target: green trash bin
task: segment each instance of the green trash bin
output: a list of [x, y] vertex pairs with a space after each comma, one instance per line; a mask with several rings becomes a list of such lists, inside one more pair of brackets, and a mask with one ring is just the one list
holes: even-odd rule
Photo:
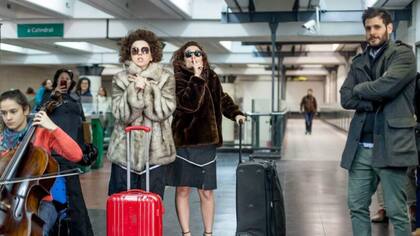
[[78, 169], [79, 167], [80, 169], [83, 173], [86, 173], [90, 171], [91, 169], [91, 167], [90, 166], [86, 166], [78, 165]]
[[[81, 171], [85, 173], [90, 171], [91, 167], [92, 166], [86, 166], [81, 165], [77, 166], [79, 167]], [[91, 124], [90, 119], [86, 120], [86, 121], [90, 128]], [[83, 132], [85, 132], [84, 130]], [[82, 150], [83, 152], [83, 149]]]
[[98, 156], [96, 162], [90, 167], [93, 169], [98, 169], [102, 167], [103, 167], [103, 159], [104, 147], [103, 149], [104, 134], [101, 122], [99, 118], [92, 118], [91, 120], [92, 134], [92, 143], [97, 147], [98, 151]]

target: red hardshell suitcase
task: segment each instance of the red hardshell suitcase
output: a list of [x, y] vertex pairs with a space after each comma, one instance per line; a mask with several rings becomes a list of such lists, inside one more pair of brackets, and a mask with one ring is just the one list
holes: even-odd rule
[[[164, 210], [161, 197], [157, 194], [149, 192], [149, 160], [146, 161], [146, 191], [136, 189], [130, 190], [130, 163], [129, 159], [131, 154], [131, 148], [130, 135], [132, 130], [141, 130], [147, 133], [146, 137], [150, 140], [150, 128], [143, 126], [130, 126], [125, 129], [127, 136], [127, 191], [111, 195], [107, 201], [107, 236], [163, 236], [163, 224], [162, 222]], [[148, 142], [146, 142], [146, 153], [148, 153]]]

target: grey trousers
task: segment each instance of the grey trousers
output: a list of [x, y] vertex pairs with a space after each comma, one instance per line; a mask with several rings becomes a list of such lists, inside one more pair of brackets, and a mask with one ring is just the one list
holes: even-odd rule
[[[416, 176], [415, 171], [416, 167], [409, 167], [407, 171], [408, 180], [407, 185], [407, 205], [410, 206], [415, 206], [416, 204]], [[383, 189], [381, 183], [379, 183], [376, 193], [377, 200], [379, 205], [380, 209], [384, 209], [384, 199], [383, 194], [384, 196]]]
[[348, 205], [351, 217], [353, 233], [354, 236], [371, 236], [371, 227], [369, 207], [371, 204], [371, 199], [376, 190], [380, 178], [384, 193], [384, 204], [387, 211], [387, 215], [394, 226], [395, 236], [407, 236], [411, 235], [411, 229], [407, 211], [406, 200], [407, 202], [406, 188], [408, 179], [406, 173], [408, 168], [378, 168], [372, 167], [372, 149], [359, 147], [355, 159], [349, 172], [348, 187]]

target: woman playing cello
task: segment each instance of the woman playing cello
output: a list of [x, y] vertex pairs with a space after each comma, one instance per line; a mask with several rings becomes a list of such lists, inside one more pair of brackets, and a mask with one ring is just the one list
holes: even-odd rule
[[[0, 135], [0, 152], [2, 157], [10, 150], [18, 146], [22, 138], [28, 130], [30, 126], [28, 122], [28, 117], [30, 110], [29, 104], [24, 94], [18, 90], [11, 90], [5, 92], [0, 95], [0, 110], [2, 121], [4, 128]], [[82, 160], [82, 151], [77, 143], [70, 137], [49, 118], [45, 111], [39, 111], [34, 118], [32, 124], [38, 126], [32, 140], [32, 145], [36, 147], [40, 147], [49, 153], [53, 151], [57, 152], [68, 160], [74, 162], [78, 162]], [[38, 209], [38, 215], [44, 222], [43, 229], [43, 235], [47, 235], [57, 219], [57, 212], [52, 202], [54, 196], [49, 195], [43, 198]]]

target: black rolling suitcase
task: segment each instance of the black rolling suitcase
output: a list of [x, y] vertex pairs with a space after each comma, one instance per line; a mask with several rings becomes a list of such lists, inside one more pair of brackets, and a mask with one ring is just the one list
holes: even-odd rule
[[236, 236], [286, 236], [285, 212], [283, 194], [281, 186], [274, 161], [251, 160], [247, 162], [242, 162], [242, 125], [240, 125], [239, 162], [236, 172], [236, 205], [237, 225]]

